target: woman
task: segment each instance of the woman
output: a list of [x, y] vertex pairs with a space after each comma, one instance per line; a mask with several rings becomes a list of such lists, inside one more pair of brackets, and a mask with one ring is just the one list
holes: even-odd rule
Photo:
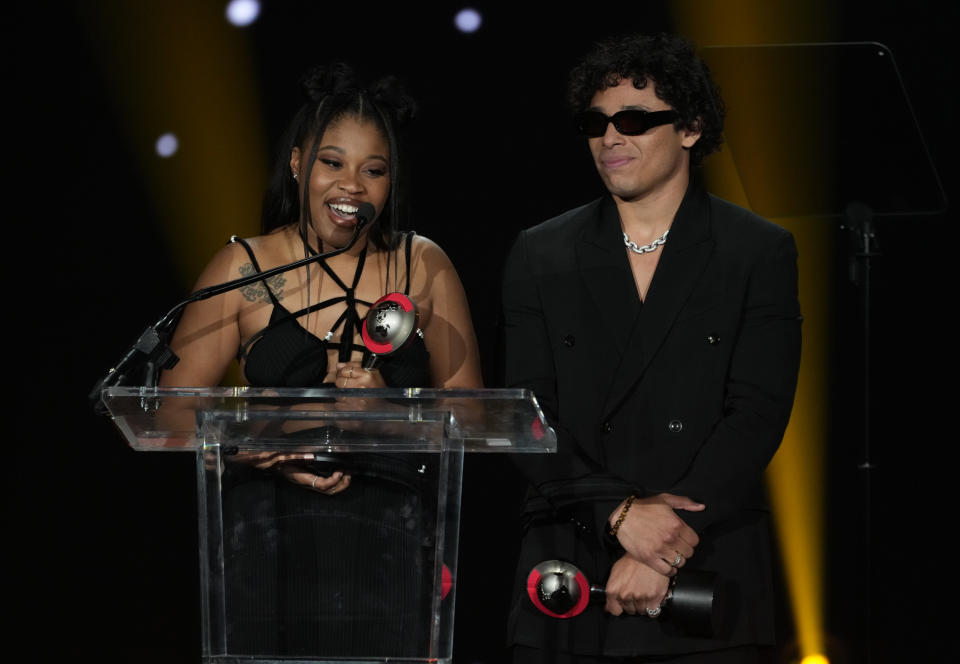
[[[419, 235], [398, 232], [399, 180], [398, 129], [413, 116], [414, 104], [392, 77], [366, 88], [360, 85], [345, 64], [314, 69], [303, 81], [307, 98], [287, 130], [263, 205], [263, 235], [229, 243], [211, 260], [196, 285], [202, 288], [291, 263], [308, 256], [350, 247], [329, 258], [190, 305], [179, 322], [171, 344], [181, 361], [160, 378], [163, 386], [212, 386], [218, 384], [235, 357], [240, 361], [245, 380], [255, 386], [364, 388], [399, 387], [473, 388], [482, 386], [478, 351], [465, 294], [454, 267], [439, 246]], [[339, 470], [328, 475], [301, 463], [303, 456], [277, 453], [244, 458], [228, 464], [223, 479], [224, 538], [228, 614], [237, 618], [226, 625], [229, 654], [398, 655], [397, 647], [415, 655], [407, 637], [421, 629], [423, 616], [401, 604], [418, 585], [425, 539], [419, 523], [403, 516], [419, 510], [421, 493], [409, 481], [397, 457], [397, 478]], [[399, 354], [385, 356], [377, 370], [366, 370], [360, 328], [369, 305], [389, 292], [406, 292], [419, 308], [421, 333]], [[356, 238], [359, 207], [371, 203], [376, 213]], [[376, 570], [365, 576], [367, 588], [357, 588], [356, 570]]]

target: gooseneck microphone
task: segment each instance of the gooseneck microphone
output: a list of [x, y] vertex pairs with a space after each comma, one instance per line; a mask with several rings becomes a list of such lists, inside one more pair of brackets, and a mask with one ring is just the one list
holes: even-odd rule
[[[359, 231], [375, 217], [376, 211], [375, 206], [368, 202], [364, 202], [359, 205], [355, 214], [356, 224], [355, 235], [351, 243], [351, 247], [356, 240], [359, 234]], [[342, 249], [345, 250], [350, 247]]]
[[[571, 563], [559, 560], [546, 560], [535, 566], [527, 577], [527, 593], [532, 603], [540, 612], [555, 618], [565, 619], [579, 616], [591, 603], [605, 602], [606, 592], [604, 587], [591, 584], [581, 570]], [[719, 629], [722, 613], [718, 591], [717, 575], [711, 571], [691, 570], [680, 570], [672, 580], [667, 597], [662, 604], [662, 619], [667, 620], [687, 635], [709, 637], [714, 636]]]
[[376, 207], [368, 202], [362, 202], [354, 214], [356, 222], [353, 235], [349, 243], [343, 247], [326, 252], [318, 253], [297, 261], [261, 272], [198, 290], [172, 308], [153, 325], [147, 328], [123, 357], [95, 384], [88, 397], [98, 413], [105, 414], [107, 410], [102, 402], [102, 390], [121, 383], [133, 371], [144, 370], [144, 386], [154, 387], [161, 371], [175, 367], [180, 358], [168, 347], [169, 338], [183, 310], [191, 303], [209, 298], [288, 271], [346, 252], [355, 245], [363, 229], [376, 215]]

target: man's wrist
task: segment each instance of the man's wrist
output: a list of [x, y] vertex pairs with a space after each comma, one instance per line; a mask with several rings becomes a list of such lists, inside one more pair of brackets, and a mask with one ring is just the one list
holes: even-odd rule
[[[611, 515], [607, 522], [610, 523], [609, 536], [616, 537], [618, 531], [627, 515], [633, 503], [636, 498], [636, 494], [631, 494], [620, 506], [619, 511], [615, 510]], [[616, 520], [614, 521], [614, 514], [616, 514]]]

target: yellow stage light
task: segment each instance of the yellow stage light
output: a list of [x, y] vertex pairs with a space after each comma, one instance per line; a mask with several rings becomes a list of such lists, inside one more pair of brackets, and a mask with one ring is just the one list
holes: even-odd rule
[[[804, 320], [801, 368], [792, 417], [783, 442], [767, 473], [775, 524], [799, 650], [805, 664], [826, 664], [825, 652], [824, 599], [824, 461], [828, 422], [829, 361], [832, 245], [832, 229], [823, 220], [799, 219], [776, 219], [794, 233], [799, 249], [800, 299]], [[797, 43], [828, 41], [831, 22], [827, 4], [816, 0], [788, 5], [757, 0], [674, 0], [673, 9], [679, 32], [690, 37], [699, 47]], [[788, 177], [778, 177], [768, 161], [763, 164], [744, 163], [752, 157], [729, 143], [721, 153], [706, 160], [706, 175], [713, 193], [750, 208], [738, 168], [768, 173], [778, 187], [804, 188], [799, 193], [818, 189]], [[782, 127], [808, 126], [812, 119], [800, 109], [774, 110], [776, 99], [751, 98], [748, 108], [741, 103], [728, 113], [728, 122], [749, 122], [751, 135], [758, 141], [789, 141]], [[735, 88], [755, 74], [741, 69], [732, 79], [718, 81], [722, 91], [735, 93]], [[829, 156], [818, 146], [804, 146], [803, 154], [817, 163], [829, 164]], [[796, 155], [788, 146], [766, 145], [765, 154]], [[782, 86], [803, 85], [795, 78], [784, 75]]]
[[[115, 111], [140, 168], [144, 188], [152, 200], [152, 208], [167, 242], [160, 250], [172, 253], [184, 293], [190, 291], [205, 264], [233, 235], [250, 236], [259, 232], [261, 193], [266, 185], [268, 160], [252, 57], [245, 32], [228, 23], [218, 3], [199, 3], [188, 0], [149, 0], [131, 3], [124, 0], [101, 0], [82, 4], [77, 11], [88, 38], [100, 55], [102, 75], [114, 102]], [[157, 139], [167, 131], [176, 141], [176, 150], [164, 157], [157, 155]], [[225, 384], [241, 384], [235, 367], [224, 380]], [[130, 210], [131, 223], [137, 223], [138, 210]]]

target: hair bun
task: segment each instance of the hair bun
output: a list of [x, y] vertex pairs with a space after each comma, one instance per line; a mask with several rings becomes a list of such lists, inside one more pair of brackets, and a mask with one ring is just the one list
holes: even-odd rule
[[320, 65], [312, 68], [302, 77], [301, 84], [308, 99], [313, 102], [318, 102], [330, 95], [346, 93], [358, 89], [355, 73], [351, 66], [341, 62], [337, 62], [327, 65]]
[[336, 62], [325, 65], [320, 65], [312, 68], [302, 77], [301, 84], [308, 100], [313, 103], [318, 103], [328, 96], [355, 95], [362, 93], [374, 102], [385, 112], [389, 114], [397, 127], [401, 127], [413, 119], [417, 111], [416, 102], [405, 90], [399, 79], [392, 75], [383, 76], [368, 87], [360, 83], [354, 69], [348, 64], [341, 62]]
[[375, 81], [368, 91], [371, 98], [393, 116], [395, 124], [399, 127], [405, 125], [416, 115], [417, 105], [414, 99], [405, 90], [397, 77], [389, 75]]

